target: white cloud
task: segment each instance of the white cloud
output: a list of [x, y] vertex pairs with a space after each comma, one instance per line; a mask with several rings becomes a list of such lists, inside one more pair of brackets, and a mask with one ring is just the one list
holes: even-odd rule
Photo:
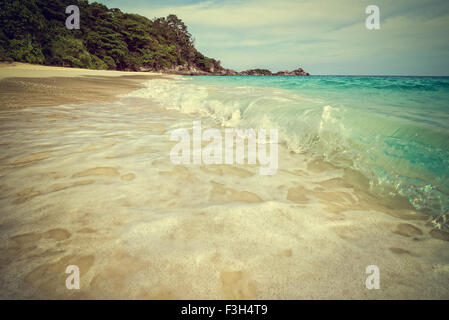
[[348, 73], [368, 73], [373, 72], [385, 74], [400, 73], [395, 67], [400, 64], [404, 66], [400, 72], [431, 74], [437, 72], [449, 73], [449, 53], [447, 49], [447, 35], [449, 31], [449, 1], [437, 0], [376, 0], [375, 4], [380, 7], [381, 19], [381, 29], [377, 31], [369, 31], [364, 27], [366, 6], [375, 3], [370, 0], [260, 0], [238, 1], [209, 1], [185, 5], [169, 5], [161, 4], [138, 9], [137, 12], [150, 18], [175, 14], [185, 22], [196, 39], [196, 44], [201, 52], [221, 60], [225, 66], [240, 70], [253, 67], [266, 67], [275, 70], [296, 68], [300, 65], [312, 73], [338, 73], [344, 71]]
[[187, 22], [199, 26], [215, 27], [237, 29], [246, 28], [251, 29], [270, 26], [287, 25], [303, 26], [308, 29], [329, 29], [341, 22], [357, 16], [363, 20], [363, 11], [364, 7], [359, 0], [352, 0], [344, 2], [334, 1], [319, 1], [305, 0], [301, 1], [281, 0], [254, 0], [252, 1], [227, 2], [223, 3], [211, 1], [181, 6], [155, 8], [151, 9], [143, 10], [142, 13], [148, 16], [165, 16], [170, 13], [174, 13]]

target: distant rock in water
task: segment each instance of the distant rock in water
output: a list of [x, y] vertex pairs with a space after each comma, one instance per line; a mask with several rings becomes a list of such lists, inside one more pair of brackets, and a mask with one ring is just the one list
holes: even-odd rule
[[240, 72], [239, 75], [248, 75], [265, 76], [269, 76], [273, 75], [271, 71], [266, 69], [250, 69], [252, 70], [248, 70]]
[[221, 71], [220, 71], [219, 75], [230, 76], [235, 76], [240, 74], [234, 70], [230, 69], [225, 69]]
[[291, 71], [287, 70], [283, 71], [280, 71], [273, 75], [278, 76], [310, 76], [310, 74], [309, 73], [304, 71], [302, 68], [298, 68], [298, 69]]
[[179, 65], [168, 68], [160, 69], [145, 68], [143, 67], [139, 69], [139, 71], [148, 72], [162, 72], [167, 74], [188, 75], [194, 76], [198, 75], [231, 76], [310, 76], [309, 72], [306, 72], [301, 68], [291, 71], [287, 70], [278, 72], [274, 74], [268, 69], [252, 69], [240, 72], [236, 72], [235, 70], [222, 68], [216, 69], [212, 67], [207, 70], [203, 70], [196, 67], [188, 64]]
[[309, 72], [305, 72], [302, 68], [298, 68], [298, 69], [291, 71], [287, 70], [283, 71], [280, 71], [274, 74], [269, 70], [265, 69], [253, 69], [240, 72], [238, 75], [242, 75], [263, 76], [310, 76]]

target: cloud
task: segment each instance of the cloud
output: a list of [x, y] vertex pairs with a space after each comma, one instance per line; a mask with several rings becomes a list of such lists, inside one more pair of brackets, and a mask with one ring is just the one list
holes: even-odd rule
[[215, 28], [242, 29], [246, 29], [265, 28], [269, 26], [290, 25], [301, 25], [308, 28], [328, 29], [341, 22], [347, 20], [348, 16], [355, 16], [357, 11], [357, 7], [364, 8], [359, 1], [353, 0], [340, 3], [333, 1], [319, 1], [305, 0], [301, 1], [281, 0], [258, 0], [256, 1], [245, 1], [229, 2], [207, 1], [193, 4], [170, 7], [164, 7], [142, 10], [142, 13], [147, 15], [165, 16], [170, 13], [175, 13], [187, 22], [195, 25]]
[[[365, 9], [368, 5], [373, 4], [372, 0], [264, 0], [192, 1], [188, 3], [179, 1], [144, 2], [135, 0], [126, 4], [127, 12], [135, 12], [150, 18], [164, 16], [174, 13], [184, 21], [195, 38], [198, 49], [207, 55], [221, 60], [225, 66], [239, 70], [258, 67], [266, 67], [275, 70], [294, 69], [300, 65], [312, 73], [334, 74], [338, 73], [365, 74], [373, 73], [384, 74], [449, 74], [449, 53], [447, 49], [447, 35], [449, 31], [449, 1], [443, 0], [378, 0], [374, 1], [379, 6], [381, 15], [381, 30], [369, 31], [363, 26], [366, 18]], [[126, 5], [117, 3], [120, 8]]]

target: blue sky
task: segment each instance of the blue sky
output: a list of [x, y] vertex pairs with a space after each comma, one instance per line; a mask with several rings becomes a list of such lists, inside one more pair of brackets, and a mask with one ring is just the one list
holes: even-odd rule
[[[295, 69], [300, 66], [312, 74], [355, 74], [378, 75], [449, 75], [449, 1], [445, 0], [265, 0], [226, 0], [222, 1], [208, 0], [126, 0], [100, 0], [109, 7], [116, 7], [126, 12], [139, 14], [151, 18], [165, 16], [173, 12], [185, 22], [194, 38], [197, 49], [205, 55], [220, 60], [224, 67], [240, 71], [253, 68], [267, 68], [274, 71]], [[380, 30], [369, 30], [365, 28], [365, 8], [369, 5], [377, 5], [380, 9]]]

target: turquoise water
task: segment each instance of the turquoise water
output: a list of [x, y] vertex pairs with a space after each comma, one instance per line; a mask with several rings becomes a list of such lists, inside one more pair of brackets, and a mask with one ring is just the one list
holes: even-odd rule
[[276, 77], [244, 76], [240, 77], [184, 77], [178, 81], [183, 83], [182, 87], [167, 85], [155, 89], [156, 97], [168, 105], [186, 112], [197, 112], [209, 115], [223, 125], [253, 128], [277, 128], [282, 143], [295, 152], [308, 154], [312, 157], [321, 158], [337, 166], [357, 170], [369, 179], [373, 191], [393, 196], [405, 196], [415, 208], [434, 214], [446, 212], [449, 208], [449, 78], [439, 77], [380, 77], [346, 76]]

